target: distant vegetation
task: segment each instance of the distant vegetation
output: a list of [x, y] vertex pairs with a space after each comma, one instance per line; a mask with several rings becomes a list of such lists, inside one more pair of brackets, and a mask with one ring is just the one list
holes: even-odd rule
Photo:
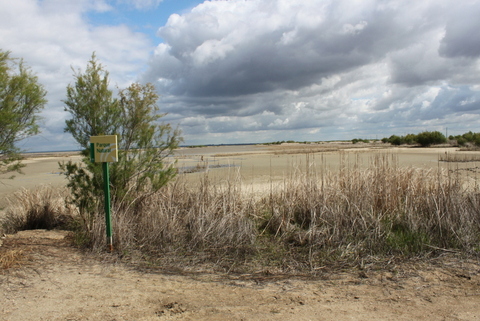
[[[474, 133], [470, 131], [462, 135], [458, 135], [454, 136], [450, 135], [447, 140], [444, 134], [438, 131], [426, 131], [416, 134], [411, 133], [404, 136], [393, 135], [381, 139], [381, 142], [385, 143], [389, 143], [396, 146], [405, 145], [418, 145], [422, 147], [428, 147], [434, 145], [444, 144], [448, 143], [452, 145], [461, 146], [473, 145], [474, 146], [480, 147], [480, 133]], [[290, 140], [284, 141], [280, 141], [264, 143], [263, 145], [280, 145], [284, 143], [313, 144], [322, 142], [301, 142]], [[376, 139], [355, 138], [350, 141], [352, 144], [363, 143], [370, 143], [380, 141]], [[341, 143], [341, 140], [337, 141]], [[323, 142], [329, 142], [328, 140]]]
[[352, 143], [355, 144], [359, 143], [360, 142], [366, 143], [370, 143], [370, 140], [366, 139], [357, 138], [353, 139], [352, 138]]
[[451, 135], [447, 138], [441, 132], [437, 131], [425, 131], [418, 134], [409, 134], [402, 136], [393, 135], [387, 138], [383, 138], [381, 142], [388, 143], [395, 145], [412, 145], [417, 144], [423, 147], [427, 147], [433, 145], [443, 144], [448, 143], [452, 145], [461, 146], [465, 146], [469, 145], [473, 146], [480, 147], [480, 133], [474, 133], [470, 131], [461, 135], [457, 135], [455, 136]]
[[283, 141], [285, 140], [281, 141], [279, 141], [263, 143], [263, 145], [280, 145], [284, 143], [304, 143], [306, 144], [310, 142], [299, 142], [292, 140]]
[[406, 144], [407, 145], [418, 144], [423, 147], [427, 147], [433, 145], [447, 143], [447, 139], [441, 132], [437, 131], [425, 131], [418, 134], [408, 134], [405, 136], [401, 136], [393, 135], [388, 138], [383, 138], [381, 142], [388, 143], [395, 145], [402, 145]]
[[480, 133], [474, 133], [470, 131], [469, 132], [462, 134], [464, 135], [459, 135], [455, 136], [449, 135], [449, 140], [453, 141], [454, 139], [459, 146], [464, 146], [468, 144], [468, 143], [472, 144], [476, 146], [480, 146]]
[[[381, 140], [375, 139], [356, 138], [349, 140], [312, 141], [303, 141], [285, 140], [261, 143], [261, 145], [270, 145], [293, 144], [293, 143], [300, 144], [315, 144], [341, 142], [351, 142], [352, 144], [363, 143], [369, 143], [382, 142], [397, 146], [404, 145], [417, 145], [423, 147], [428, 147], [434, 145], [445, 144], [447, 143], [451, 145], [461, 146], [472, 145], [480, 147], [480, 133], [469, 132], [462, 135], [452, 136], [451, 134], [447, 139], [444, 134], [438, 131], [426, 131], [416, 134], [411, 133], [404, 136], [392, 135], [389, 137], [382, 138]], [[204, 145], [193, 145], [188, 147], [192, 148], [199, 147], [204, 147]]]

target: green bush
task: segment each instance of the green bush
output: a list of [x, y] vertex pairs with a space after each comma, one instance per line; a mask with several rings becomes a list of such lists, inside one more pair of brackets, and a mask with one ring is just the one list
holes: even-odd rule
[[422, 147], [427, 147], [432, 145], [446, 143], [447, 141], [446, 137], [440, 132], [438, 131], [429, 132], [431, 131], [426, 131], [417, 135], [416, 140]]
[[359, 142], [367, 143], [371, 143], [370, 142], [368, 139], [354, 138], [356, 139], [352, 139], [352, 143], [355, 144]]
[[413, 134], [407, 134], [404, 139], [405, 144], [409, 144], [410, 145], [415, 143], [417, 138], [417, 135]]
[[67, 179], [71, 194], [68, 201], [78, 207], [82, 221], [89, 231], [93, 223], [96, 209], [101, 208], [104, 183], [103, 173], [101, 164], [91, 162], [89, 157], [90, 137], [101, 135], [118, 135], [118, 161], [110, 164], [110, 182], [112, 197], [112, 205], [120, 207], [141, 203], [145, 195], [159, 190], [175, 177], [176, 170], [170, 157], [181, 141], [180, 132], [169, 125], [161, 122], [162, 115], [157, 105], [158, 95], [152, 84], [143, 85], [134, 83], [114, 95], [109, 85], [108, 73], [93, 55], [84, 72], [79, 72], [74, 75], [75, 83], [67, 87], [67, 97], [64, 101], [65, 109], [71, 116], [66, 122], [65, 132], [69, 132], [82, 148], [83, 159], [81, 164], [70, 162], [60, 164], [60, 168]]
[[460, 146], [464, 146], [467, 142], [467, 140], [461, 136], [459, 136], [456, 140], [458, 145]]
[[396, 146], [403, 144], [403, 140], [402, 137], [395, 135], [393, 135], [389, 137], [388, 141], [393, 145], [398, 145]]

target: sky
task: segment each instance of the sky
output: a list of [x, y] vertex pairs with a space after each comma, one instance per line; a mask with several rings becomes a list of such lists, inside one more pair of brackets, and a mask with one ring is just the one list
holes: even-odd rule
[[160, 96], [158, 103], [162, 112], [168, 113], [162, 120], [180, 128], [186, 145], [272, 142], [282, 140], [309, 141], [344, 140], [355, 138], [378, 138], [437, 130], [452, 135], [480, 131], [480, 1], [462, 0], [225, 0], [219, 1], [175, 0], [0, 0], [0, 49], [10, 51], [12, 57], [22, 58], [35, 74], [48, 92], [48, 103], [41, 114], [41, 134], [20, 142], [19, 147], [29, 151], [73, 150], [79, 147], [69, 133], [64, 133], [65, 121], [69, 116], [63, 105], [67, 85], [74, 83], [74, 72], [84, 70], [93, 52], [110, 75], [110, 85], [114, 92], [134, 82], [155, 84]]

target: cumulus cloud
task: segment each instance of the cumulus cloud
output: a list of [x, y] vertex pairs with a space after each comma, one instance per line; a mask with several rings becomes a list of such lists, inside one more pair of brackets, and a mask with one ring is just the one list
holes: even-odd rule
[[178, 95], [210, 96], [215, 95], [240, 95], [284, 89], [293, 90], [309, 85], [324, 77], [345, 72], [384, 58], [389, 52], [405, 47], [432, 27], [423, 23], [423, 17], [419, 14], [411, 16], [410, 11], [401, 12], [380, 2], [361, 2], [351, 5], [351, 1], [307, 1], [300, 4], [290, 1], [227, 1], [205, 2], [184, 16], [172, 15], [165, 26], [158, 33], [166, 42], [160, 45], [151, 63], [152, 68], [146, 79], [153, 80], [169, 80], [165, 89]]
[[109, 71], [114, 85], [123, 87], [133, 81], [154, 82], [161, 96], [160, 107], [168, 114], [164, 120], [181, 126], [187, 143], [198, 144], [292, 139], [311, 140], [383, 136], [419, 130], [439, 130], [444, 126], [454, 133], [480, 125], [480, 38], [475, 35], [480, 26], [480, 1], [428, 0], [312, 0], [302, 1], [280, 0], [251, 0], [205, 1], [190, 10], [172, 14], [165, 25], [159, 28], [157, 34], [163, 40], [155, 46], [147, 36], [124, 24], [91, 22], [92, 15], [128, 8], [125, 12], [137, 8], [137, 13], [162, 6], [161, 0], [18, 0], [10, 3], [0, 3], [0, 47], [25, 60], [37, 74], [49, 92], [49, 107], [44, 112], [46, 128], [42, 139], [59, 143], [68, 140], [60, 131], [67, 116], [61, 107], [66, 85], [73, 81], [71, 68], [84, 68], [93, 51]]
[[479, 82], [479, 40], [475, 32], [480, 26], [480, 3], [474, 1], [462, 3], [450, 1], [379, 1], [315, 0], [298, 2], [283, 0], [235, 1], [206, 1], [183, 15], [173, 14], [157, 34], [165, 41], [158, 46], [142, 79], [155, 83], [160, 91], [171, 103], [166, 106], [167, 111], [187, 116], [189, 125], [197, 116], [199, 121], [188, 135], [202, 127], [204, 134], [229, 131], [225, 123], [231, 124], [230, 130], [256, 133], [260, 130], [274, 130], [279, 134], [293, 130], [308, 130], [313, 133], [322, 133], [318, 128], [369, 128], [374, 124], [383, 130], [416, 121], [420, 128], [427, 119], [437, 119], [436, 126], [447, 121], [452, 113], [478, 113], [478, 91], [472, 90]]
[[48, 104], [42, 115], [45, 120], [42, 127], [42, 135], [30, 139], [30, 145], [37, 149], [57, 149], [67, 141], [71, 149], [76, 147], [70, 135], [63, 134], [64, 121], [68, 115], [64, 112], [61, 100], [65, 98], [66, 86], [73, 81], [73, 70], [84, 69], [93, 52], [110, 73], [113, 88], [116, 84], [123, 86], [135, 80], [139, 69], [143, 67], [148, 58], [151, 44], [149, 39], [144, 35], [133, 31], [125, 25], [90, 25], [87, 13], [94, 12], [99, 13], [112, 10], [111, 3], [107, 1], [87, 0], [66, 1], [56, 0], [19, 0], [17, 1], [0, 3], [0, 49], [11, 51], [11, 57], [22, 58], [37, 76], [48, 92]]

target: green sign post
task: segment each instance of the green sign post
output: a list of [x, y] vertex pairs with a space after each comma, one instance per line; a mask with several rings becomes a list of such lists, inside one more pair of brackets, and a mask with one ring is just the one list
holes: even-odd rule
[[117, 137], [116, 135], [108, 135], [104, 136], [90, 136], [90, 156], [92, 162], [102, 162], [104, 189], [104, 197], [107, 241], [109, 245], [110, 252], [113, 252], [113, 242], [111, 218], [110, 186], [109, 171], [109, 162], [115, 162], [118, 160]]

